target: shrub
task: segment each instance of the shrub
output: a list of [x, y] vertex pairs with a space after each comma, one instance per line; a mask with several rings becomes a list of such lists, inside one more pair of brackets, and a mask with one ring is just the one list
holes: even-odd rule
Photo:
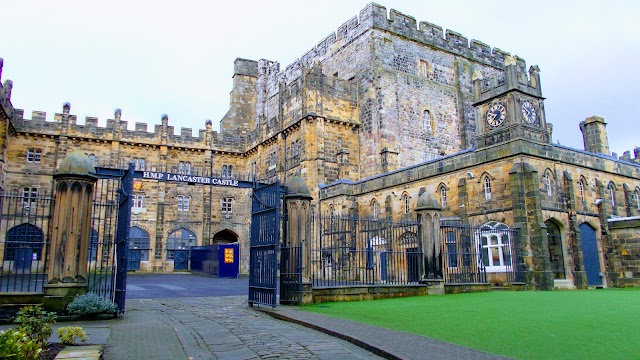
[[56, 314], [53, 312], [46, 312], [39, 304], [34, 306], [28, 306], [21, 308], [16, 317], [13, 323], [19, 324], [17, 328], [27, 334], [32, 339], [41, 346], [43, 346], [48, 338], [52, 333], [51, 325], [56, 324]]
[[62, 327], [57, 329], [57, 334], [62, 344], [71, 345], [75, 344], [78, 338], [81, 342], [86, 342], [88, 338], [85, 331], [80, 327], [66, 326], [68, 327]]
[[67, 305], [67, 310], [70, 314], [74, 314], [83, 316], [92, 315], [96, 315], [104, 313], [115, 313], [117, 310], [117, 306], [109, 300], [92, 293], [87, 293], [76, 297], [72, 302]]
[[0, 333], [0, 359], [15, 359], [19, 360], [26, 359], [37, 359], [43, 348], [23, 331], [19, 329], [15, 328]]

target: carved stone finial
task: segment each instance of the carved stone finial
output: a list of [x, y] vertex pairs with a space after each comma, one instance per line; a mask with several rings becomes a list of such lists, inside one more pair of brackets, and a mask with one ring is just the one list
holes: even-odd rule
[[71, 105], [70, 104], [69, 102], [65, 102], [63, 105], [63, 114], [69, 114]]
[[114, 112], [114, 116], [115, 120], [118, 120], [118, 122], [121, 118], [122, 110], [120, 108], [116, 108]]
[[540, 70], [538, 66], [539, 65], [534, 65], [530, 67], [529, 72], [531, 74], [536, 74], [540, 72]]
[[208, 118], [205, 122], [205, 124], [208, 128], [209, 127], [212, 125], [212, 121], [209, 119]]
[[475, 70], [472, 75], [472, 81], [479, 80], [484, 80], [484, 77], [482, 71], [478, 70]]
[[162, 122], [168, 122], [168, 115], [166, 114], [162, 114], [161, 119]]
[[507, 66], [516, 65], [517, 63], [516, 56], [518, 55], [507, 55], [505, 56], [504, 65]]

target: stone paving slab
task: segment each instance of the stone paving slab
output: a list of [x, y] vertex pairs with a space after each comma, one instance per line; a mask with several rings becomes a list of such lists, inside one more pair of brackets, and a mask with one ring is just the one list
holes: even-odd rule
[[288, 306], [279, 306], [273, 309], [261, 308], [262, 311], [278, 319], [299, 324], [348, 341], [387, 359], [402, 359], [407, 360], [416, 359], [445, 360], [454, 359], [467, 360], [483, 359], [488, 360], [509, 359], [509, 358], [480, 351], [422, 336], [336, 318], [334, 318]]
[[64, 349], [57, 355], [55, 359], [73, 359], [78, 360], [82, 359], [91, 360], [99, 360], [101, 355], [102, 349], [102, 345], [93, 345], [91, 346], [68, 346]]

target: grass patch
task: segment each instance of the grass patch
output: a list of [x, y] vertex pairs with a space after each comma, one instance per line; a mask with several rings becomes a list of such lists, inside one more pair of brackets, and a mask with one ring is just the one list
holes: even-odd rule
[[599, 290], [496, 292], [451, 295], [414, 297], [355, 302], [326, 303], [307, 306], [302, 309], [331, 316], [422, 335], [492, 353], [523, 359], [640, 359], [640, 289], [603, 289]]

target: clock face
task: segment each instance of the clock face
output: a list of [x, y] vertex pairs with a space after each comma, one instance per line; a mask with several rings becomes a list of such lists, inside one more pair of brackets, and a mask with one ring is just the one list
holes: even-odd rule
[[493, 127], [496, 127], [502, 124], [506, 118], [506, 109], [503, 104], [499, 103], [491, 105], [489, 109], [486, 114], [486, 120], [489, 125]]
[[528, 123], [532, 124], [536, 122], [537, 120], [537, 114], [535, 109], [533, 105], [528, 101], [524, 101], [522, 104], [522, 113], [523, 117]]

